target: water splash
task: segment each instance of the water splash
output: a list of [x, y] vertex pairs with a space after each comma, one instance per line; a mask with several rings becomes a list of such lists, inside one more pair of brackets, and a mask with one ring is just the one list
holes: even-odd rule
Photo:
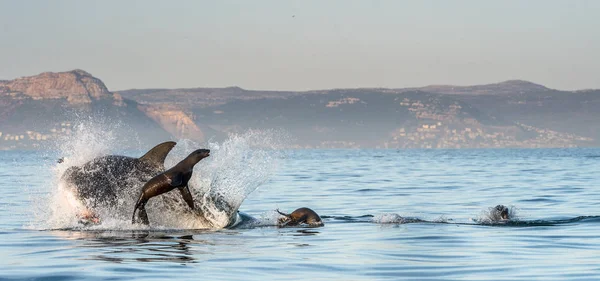
[[[398, 214], [394, 213], [384, 213], [375, 216], [370, 220], [374, 223], [383, 224], [404, 224], [408, 223], [427, 222], [427, 221], [412, 217], [403, 217]], [[448, 220], [445, 218], [441, 218], [437, 220], [435, 220], [440, 222]]]
[[[115, 143], [115, 137], [110, 128], [104, 123], [93, 122], [90, 118], [75, 124], [72, 128], [72, 133], [69, 137], [65, 137], [49, 145], [58, 151], [59, 158], [63, 161], [50, 167], [53, 176], [48, 183], [49, 189], [46, 195], [40, 196], [32, 200], [34, 204], [33, 211], [34, 217], [29, 227], [36, 229], [44, 229], [74, 226], [78, 224], [77, 214], [83, 211], [85, 207], [68, 189], [64, 183], [60, 182], [60, 176], [70, 167], [76, 165], [80, 165], [100, 155], [108, 153]], [[116, 127], [119, 123], [111, 123]]]
[[372, 221], [375, 223], [385, 224], [398, 223], [404, 223], [406, 219], [398, 214], [392, 213], [383, 213], [385, 214], [380, 214], [372, 218]]
[[275, 211], [271, 210], [257, 215], [255, 218], [245, 213], [241, 212], [239, 213], [240, 215], [238, 224], [235, 227], [235, 229], [250, 229], [260, 227], [274, 227], [279, 226], [279, 220], [282, 216]]
[[[197, 164], [189, 186], [199, 211], [192, 213], [186, 210], [187, 206], [177, 193], [170, 193], [165, 196], [166, 200], [156, 201], [156, 205], [149, 205], [149, 216], [154, 216], [150, 210], [154, 206], [156, 210], [169, 209], [173, 211], [169, 215], [161, 214], [160, 224], [188, 228], [222, 228], [231, 224], [237, 211], [247, 196], [271, 178], [284, 156], [282, 149], [285, 145], [286, 136], [278, 131], [249, 131], [243, 134], [234, 134], [222, 143], [209, 143], [208, 147], [211, 151], [211, 156], [203, 160]], [[198, 144], [188, 140], [180, 141], [166, 160], [165, 167], [171, 167], [193, 150], [199, 148]]]
[[518, 208], [512, 205], [508, 206], [508, 214], [509, 220], [505, 220], [501, 218], [498, 212], [495, 207], [491, 207], [481, 212], [478, 218], [473, 219], [474, 222], [482, 224], [487, 224], [500, 223], [510, 221], [515, 221], [519, 220], [518, 215]]
[[[196, 165], [189, 187], [193, 195], [197, 211], [192, 211], [181, 199], [179, 192], [173, 191], [150, 200], [147, 208], [151, 223], [151, 229], [188, 229], [221, 228], [226, 227], [236, 215], [245, 198], [273, 175], [283, 157], [286, 135], [276, 131], [249, 131], [243, 134], [232, 135], [222, 143], [199, 144], [189, 140], [180, 140], [177, 145], [170, 153], [165, 162], [166, 169], [172, 167], [196, 149], [208, 147], [211, 151], [211, 156], [203, 160]], [[130, 202], [120, 202], [115, 208], [107, 207], [98, 211], [103, 219], [102, 224], [95, 226], [83, 226], [76, 215], [86, 209], [85, 205], [73, 195], [60, 179], [65, 170], [74, 165], [81, 165], [99, 156], [118, 153], [123, 146], [114, 135], [110, 127], [91, 123], [83, 123], [75, 126], [74, 134], [60, 145], [60, 155], [64, 156], [64, 162], [52, 166], [54, 177], [51, 182], [48, 196], [40, 198], [33, 227], [37, 229], [76, 229], [80, 228], [98, 230], [112, 230], [149, 229], [144, 226], [133, 226], [130, 220], [132, 208], [123, 208]], [[124, 200], [140, 194], [125, 194]], [[127, 156], [140, 157], [142, 152]]]

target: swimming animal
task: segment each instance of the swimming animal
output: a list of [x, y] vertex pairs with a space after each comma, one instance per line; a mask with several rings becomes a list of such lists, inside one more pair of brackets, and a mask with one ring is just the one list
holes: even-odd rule
[[509, 214], [509, 210], [506, 206], [502, 205], [496, 205], [490, 212], [490, 218], [495, 221], [505, 220], [509, 220], [510, 218]]
[[156, 175], [164, 171], [164, 162], [167, 155], [177, 143], [169, 141], [157, 145], [142, 156], [138, 158], [118, 155], [110, 155], [98, 157], [80, 166], [72, 166], [65, 171], [61, 178], [61, 182], [65, 183], [69, 189], [75, 196], [88, 209], [81, 212], [80, 216], [82, 219], [93, 218], [97, 218], [97, 210], [108, 207], [112, 208], [119, 207], [124, 202], [134, 202], [137, 192], [143, 184]]
[[307, 224], [314, 227], [319, 226], [323, 226], [324, 224], [319, 216], [316, 212], [309, 208], [304, 207], [295, 210], [290, 214], [286, 214], [281, 212], [277, 209], [276, 211], [285, 217], [279, 220], [279, 226], [295, 226], [301, 224]]
[[176, 188], [178, 188], [184, 200], [193, 211], [194, 207], [194, 202], [188, 186], [188, 183], [192, 176], [194, 167], [198, 162], [207, 157], [210, 156], [210, 150], [206, 149], [198, 149], [192, 153], [183, 160], [168, 170], [153, 177], [143, 186], [142, 191], [135, 205], [132, 218], [132, 223], [136, 223], [136, 211], [139, 209], [138, 217], [140, 222], [147, 225], [149, 222], [145, 208], [146, 203], [153, 197], [166, 193]]

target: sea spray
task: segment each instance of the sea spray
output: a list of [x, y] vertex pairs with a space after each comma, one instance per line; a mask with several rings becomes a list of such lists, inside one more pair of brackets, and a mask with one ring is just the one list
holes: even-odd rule
[[424, 220], [416, 217], [403, 217], [398, 214], [394, 213], [384, 213], [373, 216], [369, 221], [379, 224], [399, 224], [414, 223], [425, 222], [442, 223], [446, 223], [451, 220], [443, 216], [431, 221]]
[[[64, 137], [49, 145], [59, 151], [57, 157], [61, 159], [60, 163], [54, 162], [54, 165], [50, 167], [44, 167], [52, 170], [53, 177], [48, 180], [48, 185], [49, 189], [46, 195], [34, 199], [34, 206], [33, 210], [34, 216], [32, 224], [32, 228], [42, 229], [65, 228], [78, 226], [78, 221], [77, 214], [85, 209], [84, 203], [77, 199], [66, 184], [60, 181], [60, 178], [69, 167], [83, 164], [95, 157], [109, 153], [116, 144], [116, 139], [110, 126], [105, 123], [101, 123], [95, 122], [89, 119], [73, 124], [71, 133], [68, 137]], [[118, 126], [118, 123], [112, 123], [112, 126]]]
[[[131, 216], [132, 209], [126, 207], [128, 202], [120, 202], [114, 207], [106, 207], [96, 210], [102, 219], [102, 224], [94, 226], [85, 226], [80, 223], [77, 214], [85, 210], [85, 204], [75, 197], [68, 186], [59, 180], [63, 173], [71, 166], [83, 164], [97, 157], [110, 154], [122, 154], [123, 149], [133, 145], [120, 143], [109, 125], [83, 122], [74, 126], [72, 135], [61, 143], [59, 147], [60, 156], [64, 158], [64, 162], [55, 164], [52, 168], [54, 176], [49, 182], [48, 195], [37, 199], [38, 205], [35, 212], [34, 229], [83, 229], [106, 230], [153, 229], [182, 229], [223, 228], [230, 222], [230, 218], [234, 216], [246, 197], [269, 179], [276, 170], [283, 155], [283, 148], [288, 144], [286, 135], [278, 131], [251, 131], [241, 134], [234, 134], [222, 143], [199, 144], [189, 140], [180, 140], [177, 145], [170, 153], [165, 162], [165, 168], [170, 168], [186, 157], [192, 151], [199, 148], [211, 148], [211, 156], [201, 161], [196, 167], [189, 185], [193, 195], [197, 209], [194, 213], [184, 204], [178, 191], [173, 191], [150, 200], [147, 208], [151, 223], [150, 227], [132, 225], [130, 219], [123, 219]], [[147, 148], [137, 152], [125, 153], [132, 157], [140, 157]], [[122, 201], [140, 194], [123, 194]], [[140, 188], [145, 183], [139, 182]]]
[[[267, 181], [274, 174], [283, 156], [282, 148], [287, 144], [285, 134], [278, 131], [253, 131], [242, 134], [233, 134], [223, 143], [209, 143], [207, 148], [211, 149], [211, 156], [203, 160], [197, 164], [189, 186], [193, 196], [197, 210], [193, 212], [187, 211], [187, 207], [180, 198], [179, 192], [172, 192], [165, 195], [163, 200], [151, 201], [147, 209], [150, 217], [157, 216], [159, 225], [181, 228], [222, 228], [227, 226], [247, 196]], [[170, 168], [192, 151], [203, 147], [188, 140], [183, 140], [176, 146], [167, 159], [165, 166]]]
[[[485, 224], [489, 224], [506, 222], [508, 220], [503, 220], [500, 216], [497, 210], [493, 207], [490, 207], [485, 210], [482, 210], [478, 217], [472, 220], [478, 223]], [[515, 221], [519, 220], [518, 217], [518, 207], [510, 205], [512, 206], [508, 206], [508, 216], [510, 221]]]
[[[81, 201], [74, 195], [70, 186], [61, 180], [62, 175], [72, 166], [79, 166], [97, 157], [112, 154], [121, 154], [126, 149], [137, 151], [148, 148], [142, 146], [134, 130], [121, 122], [99, 114], [81, 116], [73, 112], [72, 120], [69, 134], [47, 144], [46, 149], [57, 152], [56, 160], [52, 161], [53, 166], [43, 168], [51, 170], [53, 176], [48, 179], [48, 189], [45, 196], [39, 196], [33, 200], [35, 203], [32, 227], [37, 229], [74, 228], [82, 226], [77, 215], [86, 210], [85, 203]], [[109, 219], [114, 215], [119, 214], [124, 217], [123, 201], [113, 207], [99, 208], [95, 211], [100, 215]], [[134, 152], [132, 157], [141, 157], [141, 152]], [[122, 132], [131, 132], [126, 135]], [[53, 162], [60, 159], [59, 163]]]

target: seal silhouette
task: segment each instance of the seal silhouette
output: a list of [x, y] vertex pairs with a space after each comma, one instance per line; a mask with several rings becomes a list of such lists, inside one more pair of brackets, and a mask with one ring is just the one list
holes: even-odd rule
[[190, 154], [185, 159], [166, 171], [152, 178], [143, 186], [142, 191], [135, 205], [132, 218], [132, 223], [136, 223], [136, 211], [139, 209], [138, 217], [142, 223], [148, 225], [149, 223], [147, 213], [145, 209], [145, 205], [150, 198], [154, 197], [178, 188], [184, 200], [192, 210], [194, 207], [194, 202], [190, 191], [188, 187], [188, 183], [192, 176], [194, 166], [201, 160], [209, 156], [211, 151], [207, 149], [199, 149]]
[[510, 218], [509, 214], [509, 210], [506, 206], [502, 205], [497, 205], [492, 209], [491, 214], [492, 219], [497, 220], [509, 220]]
[[301, 224], [307, 224], [310, 226], [323, 226], [324, 224], [319, 216], [316, 212], [309, 208], [304, 207], [295, 210], [291, 213], [287, 214], [280, 212], [277, 208], [277, 212], [286, 217], [279, 219], [280, 226], [295, 226]]

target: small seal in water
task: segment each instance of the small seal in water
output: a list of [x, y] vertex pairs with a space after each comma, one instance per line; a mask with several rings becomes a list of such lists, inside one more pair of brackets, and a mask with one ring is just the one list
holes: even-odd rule
[[509, 210], [506, 206], [502, 205], [497, 205], [492, 209], [490, 213], [490, 217], [495, 221], [504, 220], [509, 220], [510, 218], [509, 214]]
[[136, 223], [136, 212], [139, 208], [139, 213], [138, 215], [142, 223], [148, 225], [149, 222], [145, 208], [145, 205], [150, 198], [154, 197], [178, 188], [184, 200], [192, 210], [194, 207], [194, 202], [190, 191], [188, 187], [188, 183], [192, 176], [194, 166], [201, 160], [209, 156], [211, 151], [207, 149], [198, 149], [192, 153], [183, 160], [170, 169], [152, 178], [143, 186], [142, 191], [136, 204], [133, 212], [132, 223]]
[[279, 219], [279, 226], [295, 226], [301, 224], [307, 224], [314, 227], [320, 226], [324, 225], [319, 215], [314, 211], [312, 209], [303, 207], [295, 210], [290, 214], [286, 214], [281, 212], [277, 209], [276, 211], [280, 214], [284, 216], [284, 218]]

